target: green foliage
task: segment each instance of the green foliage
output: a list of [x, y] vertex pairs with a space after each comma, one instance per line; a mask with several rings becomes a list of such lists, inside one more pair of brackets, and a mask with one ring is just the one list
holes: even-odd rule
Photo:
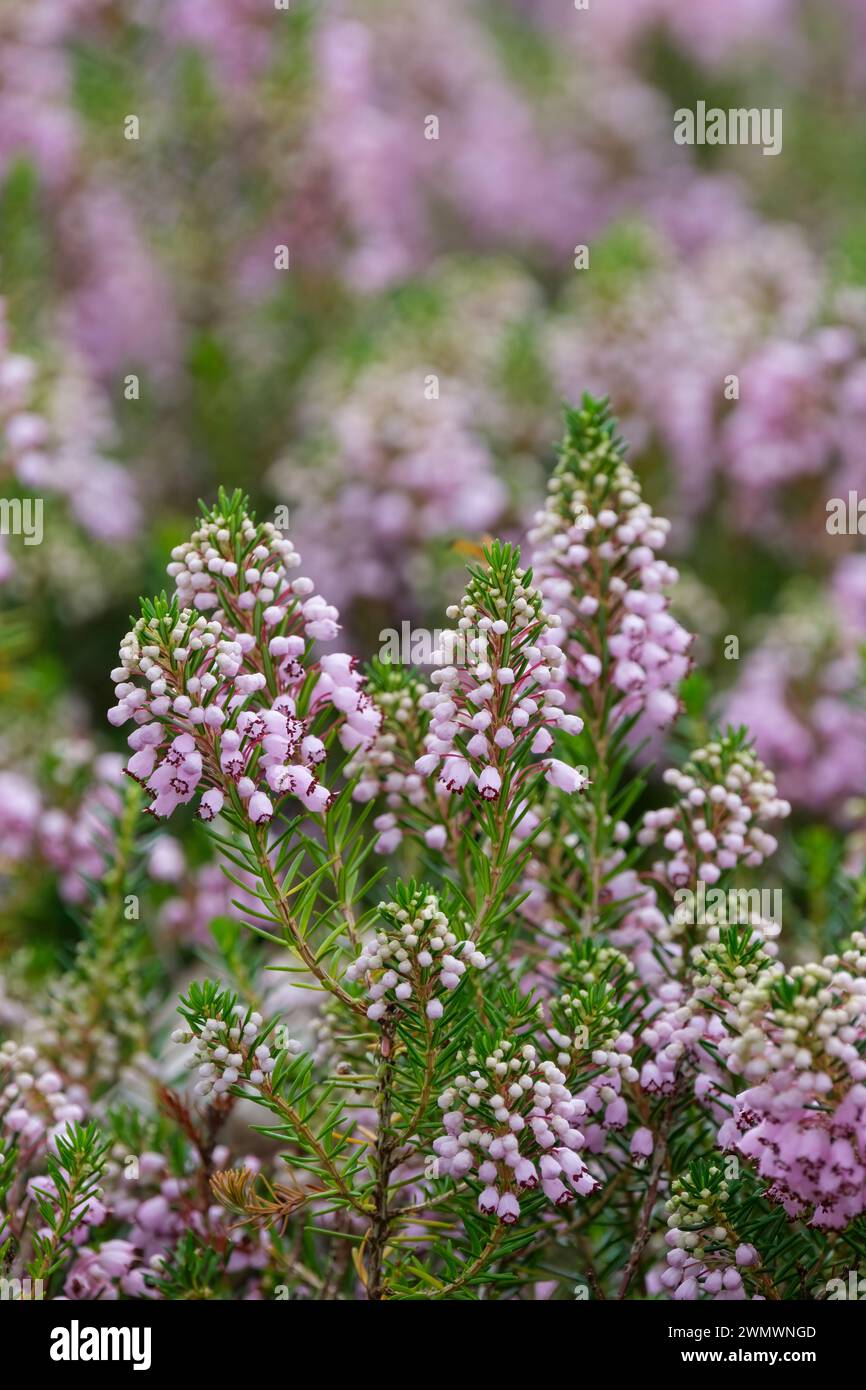
[[34, 1254], [28, 1266], [29, 1276], [47, 1283], [64, 1265], [78, 1226], [93, 1201], [100, 1195], [99, 1185], [105, 1162], [107, 1144], [94, 1122], [87, 1125], [68, 1123], [65, 1132], [56, 1136], [54, 1152], [46, 1153], [45, 1168], [49, 1186], [40, 1189], [38, 1182], [33, 1185], [34, 1200], [48, 1233], [33, 1232], [32, 1239]]
[[149, 1282], [162, 1297], [173, 1301], [188, 1300], [206, 1300], [231, 1296], [229, 1289], [222, 1284], [227, 1256], [203, 1244], [192, 1231], [183, 1234], [160, 1265], [159, 1272], [149, 1275]]

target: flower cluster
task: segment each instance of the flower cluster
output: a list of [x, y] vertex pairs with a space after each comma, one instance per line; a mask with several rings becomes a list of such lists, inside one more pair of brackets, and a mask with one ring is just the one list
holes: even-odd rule
[[366, 1016], [375, 1021], [381, 1019], [390, 1003], [407, 1004], [411, 999], [423, 1009], [429, 1019], [441, 1019], [444, 1009], [440, 992], [456, 989], [468, 965], [481, 969], [488, 963], [470, 938], [458, 938], [436, 894], [410, 885], [396, 900], [381, 906], [379, 910], [384, 926], [376, 932], [375, 942], [363, 948], [345, 975], [349, 981], [364, 980], [371, 1003]]
[[432, 819], [439, 821], [438, 811], [425, 778], [414, 769], [415, 760], [421, 754], [424, 736], [429, 726], [429, 714], [420, 703], [430, 688], [410, 669], [376, 661], [371, 664], [368, 692], [381, 716], [381, 725], [375, 741], [360, 746], [346, 768], [346, 775], [355, 780], [352, 799], [363, 803], [381, 796], [389, 811], [398, 814], [407, 806], [418, 808], [427, 806]]
[[[62, 366], [49, 381], [34, 359], [13, 351], [4, 301], [0, 300], [0, 474], [10, 471], [22, 487], [42, 495], [46, 493], [65, 498], [72, 517], [89, 536], [114, 544], [128, 540], [138, 529], [140, 516], [136, 485], [129, 474], [108, 456], [117, 439], [103, 393], [70, 343], [61, 354]], [[5, 579], [10, 572], [4, 556], [0, 561], [0, 579]]]
[[520, 1215], [519, 1194], [540, 1186], [547, 1200], [559, 1207], [596, 1190], [600, 1185], [579, 1155], [586, 1140], [576, 1124], [586, 1112], [585, 1102], [575, 1098], [566, 1086], [566, 1075], [553, 1060], [542, 1059], [533, 1044], [504, 1039], [489, 1048], [471, 1049], [465, 1058], [469, 1075], [460, 1075], [439, 1098], [446, 1134], [433, 1142], [441, 1173], [460, 1179], [472, 1174], [484, 1185], [478, 1200], [479, 1211], [495, 1215], [506, 1225], [515, 1223]]
[[724, 1029], [702, 1006], [701, 1000], [679, 981], [671, 980], [661, 985], [647, 1007], [640, 1031], [640, 1042], [652, 1050], [652, 1056], [642, 1064], [639, 1081], [643, 1090], [651, 1094], [672, 1094], [676, 1086], [677, 1076], [689, 1062], [692, 1070], [706, 1066], [701, 1044], [707, 1039], [716, 1044], [724, 1034]]
[[[171, 1266], [180, 1242], [192, 1236], [194, 1243], [223, 1245], [228, 1237], [229, 1217], [213, 1199], [208, 1188], [202, 1156], [194, 1151], [189, 1156], [188, 1170], [181, 1172], [167, 1155], [152, 1147], [132, 1155], [125, 1144], [117, 1143], [107, 1162], [104, 1178], [106, 1218], [118, 1225], [125, 1235], [98, 1240], [91, 1231], [82, 1233], [87, 1239], [78, 1244], [62, 1289], [68, 1299], [160, 1298], [159, 1283]], [[233, 1274], [256, 1279], [268, 1258], [265, 1241], [236, 1232], [230, 1259]], [[206, 1162], [216, 1171], [226, 1168], [233, 1159], [228, 1145], [220, 1143], [207, 1153]], [[244, 1167], [254, 1174], [262, 1162], [252, 1154], [242, 1158]]]
[[115, 754], [101, 754], [94, 758], [92, 780], [75, 807], [51, 806], [45, 810], [40, 821], [39, 847], [47, 863], [59, 876], [59, 888], [64, 898], [71, 903], [82, 903], [87, 897], [88, 881], [100, 878], [112, 856], [115, 820], [120, 811], [123, 782], [123, 759]]
[[[193, 1060], [198, 1063], [198, 1081], [195, 1088], [196, 1095], [215, 1101], [228, 1094], [235, 1085], [245, 1081], [254, 1087], [261, 1087], [275, 1070], [277, 1062], [266, 1039], [270, 1030], [263, 1027], [262, 1015], [239, 1004], [235, 997], [206, 982], [201, 986], [193, 986], [187, 998], [181, 1000], [180, 1009], [189, 1026], [172, 1031], [172, 1042], [179, 1044], [194, 1042]], [[292, 1053], [300, 1051], [300, 1044], [288, 1041], [285, 1049]]]
[[760, 1277], [760, 1256], [753, 1245], [738, 1241], [729, 1219], [730, 1186], [719, 1163], [696, 1161], [684, 1177], [674, 1179], [666, 1206], [668, 1217], [666, 1268], [660, 1273], [652, 1271], [648, 1283], [651, 1292], [666, 1292], [678, 1301], [693, 1301], [703, 1292], [717, 1301], [739, 1301], [750, 1297], [763, 1298], [763, 1293], [749, 1292], [743, 1279], [745, 1273], [753, 1290]]
[[[559, 620], [546, 614], [540, 591], [531, 583], [531, 574], [519, 567], [519, 551], [496, 544], [486, 553], [487, 566], [470, 570], [470, 580], [461, 602], [448, 608], [447, 616], [458, 625], [442, 637], [446, 657], [459, 650], [463, 661], [434, 670], [431, 681], [435, 689], [419, 701], [430, 713], [430, 727], [425, 739], [425, 753], [415, 761], [416, 771], [427, 777], [438, 771], [438, 790], [446, 795], [461, 794], [471, 782], [483, 801], [497, 800], [504, 789], [514, 797], [529, 772], [543, 770], [547, 781], [569, 794], [582, 790], [588, 781], [583, 773], [549, 754], [554, 745], [554, 731], [579, 734], [583, 721], [564, 711], [565, 697], [559, 686], [563, 676], [563, 653], [549, 635]], [[529, 761], [529, 754], [546, 760], [539, 766]]]
[[341, 374], [320, 380], [305, 405], [302, 425], [310, 435], [309, 458], [290, 458], [277, 465], [272, 476], [280, 496], [302, 489], [306, 504], [301, 522], [304, 552], [322, 566], [341, 605], [359, 600], [402, 600], [412, 584], [418, 544], [457, 531], [481, 532], [494, 525], [504, 510], [506, 491], [493, 469], [493, 457], [478, 421], [478, 393], [463, 380], [439, 379], [436, 403], [424, 397], [425, 366], [399, 360], [369, 366], [348, 387]]
[[56, 874], [59, 894], [66, 903], [79, 904], [87, 899], [89, 884], [101, 877], [114, 851], [115, 822], [120, 808], [123, 783], [123, 758], [111, 753], [97, 754], [92, 742], [82, 741], [71, 760], [73, 771], [79, 756], [90, 764], [92, 777], [81, 793], [76, 786], [72, 795], [64, 785], [64, 796], [55, 804], [49, 804], [34, 780], [18, 771], [0, 773], [0, 829], [4, 865], [36, 864]]
[[860, 696], [862, 676], [861, 650], [866, 630], [866, 556], [850, 553], [838, 563], [828, 587], [820, 586], [808, 595], [799, 581], [783, 595], [771, 624], [759, 624], [757, 645], [743, 658], [740, 677], [725, 701], [725, 718], [735, 725], [747, 724], [759, 755], [774, 769], [782, 794], [802, 808], [822, 811], [835, 821], [846, 814], [848, 798], [859, 796], [866, 781], [866, 716]]
[[0, 826], [2, 830], [3, 858], [7, 865], [22, 858], [31, 851], [42, 819], [41, 799], [37, 788], [28, 778], [17, 772], [5, 771], [0, 774]]
[[[261, 618], [267, 628], [275, 627], [284, 615], [284, 606], [312, 593], [313, 583], [308, 578], [289, 579], [288, 572], [302, 563], [291, 542], [270, 521], [257, 526], [254, 519], [236, 506], [236, 499], [220, 498], [222, 511], [205, 517], [188, 541], [174, 548], [167, 572], [174, 581], [181, 604], [202, 611], [223, 608], [233, 625], [245, 627], [257, 604], [261, 604]], [[334, 626], [308, 634], [327, 640], [337, 635], [336, 614], [330, 615]], [[304, 620], [315, 621], [302, 605]]]
[[113, 1238], [92, 1246], [84, 1246], [77, 1251], [64, 1283], [64, 1294], [67, 1299], [84, 1300], [116, 1301], [122, 1295], [135, 1298], [147, 1297], [152, 1292], [145, 1280], [145, 1267], [141, 1265], [140, 1248], [127, 1239]]
[[777, 839], [764, 828], [765, 823], [789, 816], [790, 804], [778, 795], [774, 777], [749, 748], [742, 731], [729, 733], [695, 751], [681, 769], [667, 769], [662, 780], [678, 794], [675, 806], [647, 812], [637, 843], [648, 847], [660, 839], [671, 858], [654, 867], [675, 888], [693, 885], [698, 880], [710, 885], [717, 883], [723, 872], [739, 866], [758, 868], [776, 849]]
[[671, 615], [665, 589], [676, 581], [678, 573], [659, 556], [669, 532], [669, 522], [654, 515], [648, 504], [642, 501], [639, 481], [625, 460], [606, 405], [585, 397], [581, 409], [567, 412], [567, 430], [559, 462], [550, 482], [547, 501], [529, 534], [536, 580], [545, 601], [562, 615], [559, 631], [553, 635], [565, 648], [568, 678], [579, 688], [596, 687], [607, 697], [612, 686], [620, 718], [643, 712], [654, 726], [670, 725], [679, 710], [676, 689], [689, 668], [688, 652], [692, 637]]
[[[730, 471], [732, 483], [745, 493], [744, 518], [754, 526], [760, 516], [782, 509], [780, 500], [795, 478], [823, 477], [830, 496], [859, 468], [856, 450], [866, 411], [865, 324], [861, 304], [853, 316], [846, 315], [843, 296], [829, 297], [834, 321], [799, 338], [780, 337], [761, 344], [744, 366], [752, 385], [727, 422], [722, 434], [723, 462]], [[810, 528], [798, 528], [795, 534], [803, 533], [808, 545]]]
[[46, 466], [44, 451], [49, 435], [48, 423], [32, 408], [37, 376], [37, 365], [32, 359], [12, 350], [4, 302], [0, 301], [0, 472], [11, 471], [25, 487], [42, 484]]
[[[342, 722], [339, 738], [348, 750], [372, 740], [381, 722], [350, 656], [335, 654], [312, 661], [312, 639], [330, 640], [336, 633], [336, 614], [320, 597], [302, 598], [313, 587], [308, 580], [287, 581], [285, 566], [298, 560], [292, 548], [271, 523], [254, 524], [240, 493], [225, 497], [188, 544], [177, 548], [171, 570], [179, 589], [195, 606], [180, 608], [178, 600], [149, 602], [120, 647], [121, 665], [112, 672], [118, 704], [108, 712], [112, 724], [136, 723], [128, 742], [134, 753], [126, 770], [152, 793], [151, 813], [160, 819], [194, 798], [201, 784], [200, 817], [211, 821], [227, 804], [259, 825], [274, 816], [273, 796], [294, 795], [309, 812], [326, 812], [332, 799], [314, 769], [326, 758], [326, 743], [319, 735], [325, 709]], [[197, 610], [218, 608], [223, 616], [209, 618]]]
[[70, 1122], [81, 1122], [85, 1117], [89, 1103], [86, 1091], [82, 1086], [66, 1082], [34, 1046], [7, 1040], [0, 1048], [0, 1115], [7, 1142], [17, 1142], [22, 1149], [31, 1152], [52, 1146]]
[[732, 1033], [719, 1046], [730, 1070], [753, 1084], [736, 1096], [732, 1117], [721, 1126], [719, 1142], [755, 1163], [759, 1175], [769, 1183], [768, 1197], [781, 1203], [790, 1218], [801, 1216], [817, 1227], [840, 1229], [866, 1209], [866, 1062], [860, 1054], [866, 1033], [866, 936], [855, 932], [848, 950], [817, 963], [795, 967], [785, 976], [777, 965], [760, 974], [739, 998]]

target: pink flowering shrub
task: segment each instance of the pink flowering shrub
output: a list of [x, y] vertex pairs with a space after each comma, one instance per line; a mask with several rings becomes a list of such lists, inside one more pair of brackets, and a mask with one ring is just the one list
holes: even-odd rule
[[[0, 1002], [1, 1251], [11, 1277], [43, 1280], [51, 1297], [74, 1299], [272, 1298], [367, 1299], [536, 1298], [543, 1275], [566, 1292], [578, 1277], [604, 1298], [779, 1299], [817, 1295], [846, 1268], [866, 1195], [866, 942], [856, 922], [824, 958], [790, 964], [778, 901], [777, 838], [792, 809], [741, 727], [700, 733], [683, 710], [693, 667], [691, 635], [670, 610], [678, 572], [662, 556], [670, 527], [645, 502], [605, 404], [589, 397], [566, 413], [566, 438], [525, 547], [491, 541], [449, 607], [431, 673], [326, 650], [339, 636], [339, 614], [302, 576], [295, 546], [271, 521], [257, 522], [242, 494], [222, 494], [167, 565], [175, 592], [147, 601], [121, 643], [109, 723], [127, 736], [126, 778], [106, 763], [76, 812], [46, 805], [40, 788], [8, 772], [0, 784], [9, 860], [40, 854], [88, 916], [73, 962], [34, 1015], [14, 973]], [[633, 758], [662, 725], [691, 745], [648, 791]], [[185, 973], [176, 1021], [169, 987]], [[304, 1241], [303, 1269], [290, 1255]]]
[[[866, 75], [865, 0], [136, 0], [9, 0], [0, 29], [0, 1298], [111, 1303], [107, 1316], [149, 1318], [152, 1301], [654, 1301], [659, 1322], [707, 1317], [707, 1301], [791, 1302], [866, 1295], [863, 911], [866, 904], [866, 451], [866, 228], [859, 115]], [[696, 144], [681, 144], [683, 111], [702, 104], [749, 120], [695, 123]], [[558, 451], [549, 442], [560, 400], [573, 401]]]

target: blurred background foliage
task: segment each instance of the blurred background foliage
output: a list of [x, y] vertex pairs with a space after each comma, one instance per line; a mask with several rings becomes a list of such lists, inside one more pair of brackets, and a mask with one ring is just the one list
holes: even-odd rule
[[[579, 11], [564, 0], [423, 4], [421, 0], [292, 1], [287, 11], [248, 0], [0, 1], [0, 288], [6, 308], [0, 374], [4, 496], [45, 496], [45, 543], [4, 542], [0, 658], [0, 860], [4, 889], [0, 952], [18, 958], [26, 941], [38, 963], [75, 936], [72, 835], [100, 753], [122, 747], [103, 722], [117, 642], [140, 595], [163, 588], [166, 552], [187, 534], [199, 499], [241, 485], [263, 515], [288, 506], [293, 536], [318, 586], [342, 608], [346, 643], [369, 658], [384, 627], [437, 622], [459, 583], [466, 550], [492, 531], [519, 540], [542, 494], [563, 401], [588, 387], [609, 393], [651, 502], [673, 519], [679, 614], [697, 632], [699, 669], [687, 683], [685, 728], [664, 759], [719, 717], [748, 722], [797, 812], [782, 860], [796, 883], [796, 949], [835, 936], [860, 899], [838, 886], [840, 865], [860, 873], [866, 751], [861, 658], [866, 588], [859, 537], [827, 537], [825, 501], [866, 483], [862, 428], [866, 421], [866, 17], [859, 1], [744, 0], [718, 7], [681, 0], [624, 0]], [[753, 147], [676, 147], [672, 112], [696, 104], [783, 108], [783, 153], [770, 159]], [[42, 843], [50, 807], [70, 817], [63, 849]], [[188, 867], [201, 861], [192, 830], [181, 835]], [[590, 269], [574, 269], [575, 245], [589, 245]], [[726, 374], [739, 375], [740, 399], [725, 399]], [[725, 658], [726, 636], [738, 637], [739, 659]], [[439, 119], [438, 140], [424, 139], [429, 116]]]

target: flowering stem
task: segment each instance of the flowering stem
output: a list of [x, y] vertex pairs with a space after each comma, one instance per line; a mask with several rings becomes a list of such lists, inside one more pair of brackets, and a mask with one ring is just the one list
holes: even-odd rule
[[376, 1177], [373, 1202], [374, 1211], [367, 1243], [368, 1296], [372, 1300], [381, 1300], [385, 1297], [384, 1286], [384, 1255], [393, 1219], [389, 1209], [389, 1186], [397, 1142], [391, 1128], [391, 1119], [394, 1072], [394, 1044], [395, 1026], [392, 1018], [384, 1020], [380, 1036], [379, 1092], [377, 1099], [378, 1123], [374, 1159]]
[[416, 1108], [402, 1135], [403, 1142], [410, 1139], [426, 1110], [430, 1097], [437, 1054], [437, 1050], [434, 1045], [433, 1031], [430, 1019], [425, 1012], [423, 1016], [423, 1022], [425, 1037], [424, 1055], [425, 1059], [424, 1073], [420, 1094]]
[[607, 812], [607, 795], [608, 773], [606, 762], [607, 750], [607, 732], [603, 722], [595, 740], [596, 764], [595, 772], [596, 794], [593, 804], [593, 847], [590, 896], [586, 909], [583, 926], [586, 933], [591, 932], [598, 916], [605, 851], [605, 828]]
[[644, 1249], [649, 1238], [651, 1220], [661, 1178], [667, 1155], [667, 1137], [673, 1115], [675, 1097], [672, 1096], [666, 1106], [656, 1136], [656, 1150], [645, 1198], [641, 1209], [636, 1236], [631, 1249], [618, 1294], [619, 1301], [625, 1298], [632, 1279], [637, 1269]]

